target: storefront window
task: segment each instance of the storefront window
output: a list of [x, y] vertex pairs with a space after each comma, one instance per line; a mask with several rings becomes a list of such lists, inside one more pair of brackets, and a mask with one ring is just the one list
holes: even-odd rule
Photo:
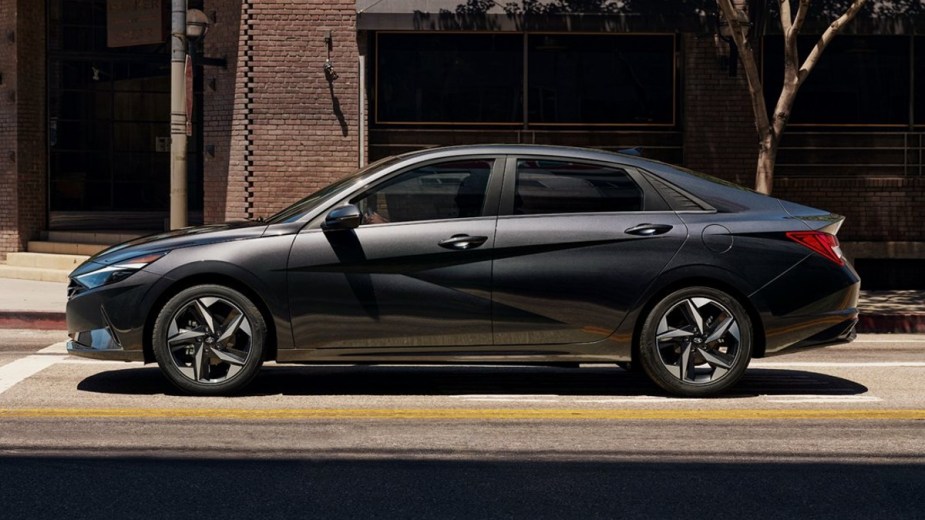
[[386, 123], [414, 122], [419, 123], [457, 122], [462, 123], [518, 123], [522, 121], [522, 36], [513, 34], [475, 35], [453, 34], [379, 34], [377, 50], [377, 122]]
[[[790, 121], [792, 125], [845, 126], [895, 126], [908, 125], [911, 90], [909, 68], [910, 51], [909, 38], [900, 36], [865, 36], [841, 35], [833, 40], [797, 95]], [[765, 39], [764, 60], [765, 95], [769, 110], [773, 110], [782, 87], [783, 67], [783, 45], [781, 36], [770, 36]], [[809, 36], [799, 39], [800, 56], [805, 60], [819, 36]]]
[[915, 124], [918, 126], [925, 126], [925, 37], [920, 36], [915, 38], [914, 45], [914, 54], [915, 60], [914, 69], [914, 79], [916, 87], [915, 106]]
[[[100, 222], [110, 222], [107, 212], [166, 212], [169, 207], [170, 80], [169, 39], [156, 43], [110, 47], [108, 40], [107, 0], [48, 0], [48, 106], [50, 226], [55, 227], [61, 215], [69, 212], [94, 213]], [[202, 210], [200, 139], [189, 140], [189, 208], [194, 211]], [[162, 225], [162, 218], [152, 217], [157, 229]], [[201, 88], [197, 84], [196, 95], [201, 97]], [[118, 226], [117, 222], [104, 225]]]
[[[542, 34], [378, 33], [376, 39], [375, 121], [381, 124], [575, 125], [646, 126], [673, 126], [675, 122], [675, 39], [673, 35], [604, 35]], [[523, 114], [525, 82], [527, 86], [527, 115]]]
[[674, 121], [674, 40], [669, 36], [584, 35], [530, 34], [529, 39], [529, 119], [532, 124], [569, 124], [672, 125]]

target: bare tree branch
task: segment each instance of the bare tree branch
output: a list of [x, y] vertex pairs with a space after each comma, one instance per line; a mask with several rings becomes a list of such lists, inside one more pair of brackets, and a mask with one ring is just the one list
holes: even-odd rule
[[764, 102], [763, 89], [756, 60], [743, 25], [739, 24], [735, 9], [731, 0], [717, 0], [726, 20], [729, 25], [734, 42], [739, 49], [739, 55], [745, 71], [751, 97], [753, 111], [756, 119], [756, 128], [761, 140], [767, 139], [770, 125], [766, 106]]
[[792, 26], [792, 18], [791, 13], [790, 0], [780, 0], [780, 15], [782, 27], [784, 34], [789, 34]]
[[850, 22], [860, 10], [866, 2], [866, 0], [854, 0], [848, 10], [832, 23], [822, 35], [800, 68], [799, 73], [799, 82], [802, 83], [813, 69], [826, 48], [846, 23]]
[[811, 2], [811, 0], [800, 0], [799, 6], [792, 25], [790, 32], [794, 33], [795, 35], [799, 33], [802, 28], [804, 22], [808, 13]]

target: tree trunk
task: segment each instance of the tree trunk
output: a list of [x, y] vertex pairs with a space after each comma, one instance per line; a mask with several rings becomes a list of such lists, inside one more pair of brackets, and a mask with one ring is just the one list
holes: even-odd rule
[[758, 64], [749, 40], [751, 24], [740, 23], [733, 0], [717, 0], [735, 43], [739, 48], [739, 57], [743, 65], [748, 83], [759, 141], [759, 153], [756, 174], [756, 191], [767, 195], [771, 194], [777, 155], [780, 141], [790, 115], [799, 88], [809, 75], [828, 45], [846, 23], [852, 20], [867, 0], [851, 0], [851, 4], [843, 14], [830, 24], [801, 66], [798, 50], [797, 38], [805, 20], [812, 0], [799, 0], [796, 14], [791, 13], [791, 0], [779, 0], [781, 23], [784, 34], [785, 65], [784, 70], [784, 85], [773, 113], [773, 118], [769, 119]]
[[757, 164], [756, 179], [756, 191], [767, 195], [771, 194], [773, 187], [773, 176], [776, 163], [776, 158], [779, 146], [778, 140], [770, 136], [760, 145]]

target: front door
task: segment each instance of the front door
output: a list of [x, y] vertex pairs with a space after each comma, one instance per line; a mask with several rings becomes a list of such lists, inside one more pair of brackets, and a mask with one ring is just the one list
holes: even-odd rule
[[497, 195], [487, 188], [496, 159], [485, 157], [430, 164], [404, 171], [345, 201], [355, 205], [364, 213], [364, 223], [354, 230], [324, 231], [310, 226], [296, 237], [289, 263], [289, 285], [295, 345], [300, 349], [338, 349], [337, 355], [424, 353], [433, 348], [487, 346], [492, 344], [490, 283], [491, 279], [491, 254], [495, 237]]

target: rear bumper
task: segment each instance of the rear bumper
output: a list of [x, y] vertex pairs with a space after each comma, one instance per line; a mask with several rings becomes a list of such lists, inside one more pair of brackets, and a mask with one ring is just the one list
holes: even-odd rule
[[855, 340], [857, 335], [856, 330], [859, 318], [855, 317], [844, 321], [809, 338], [775, 351], [766, 352], [766, 356], [772, 356], [785, 353], [789, 354], [794, 352], [814, 349], [836, 344], [842, 344], [851, 342]]
[[764, 316], [764, 322], [766, 342], [763, 356], [769, 356], [798, 349], [823, 346], [851, 341], [855, 338], [859, 314], [857, 306], [861, 281], [856, 282], [830, 293], [803, 307], [781, 316]]

